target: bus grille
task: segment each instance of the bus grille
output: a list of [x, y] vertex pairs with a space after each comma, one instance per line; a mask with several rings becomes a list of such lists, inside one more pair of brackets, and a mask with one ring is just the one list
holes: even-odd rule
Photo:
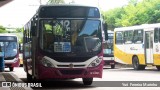
[[82, 71], [84, 70], [60, 70], [60, 72], [64, 75], [75, 75], [82, 74]]
[[84, 62], [91, 58], [92, 57], [74, 57], [76, 58], [70, 57], [54, 57], [52, 58], [58, 62]]
[[[70, 66], [68, 65], [58, 65], [56, 66], [61, 67], [70, 68]], [[85, 67], [85, 65], [74, 65], [74, 67]]]

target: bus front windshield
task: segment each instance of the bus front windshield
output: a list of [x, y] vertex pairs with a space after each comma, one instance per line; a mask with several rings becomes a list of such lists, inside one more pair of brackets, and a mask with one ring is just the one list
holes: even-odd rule
[[92, 55], [96, 54], [100, 52], [102, 48], [102, 42], [101, 44], [102, 39], [101, 32], [101, 27], [100, 20], [72, 20], [68, 19], [70, 20], [41, 20], [40, 23], [41, 32], [40, 39], [40, 43], [41, 49], [49, 53], [72, 53], [80, 55], [88, 54], [92, 54]]
[[4, 51], [4, 55], [5, 59], [8, 58], [14, 57], [13, 58], [17, 55], [18, 52], [17, 51], [17, 42], [13, 41], [0, 41], [0, 48], [3, 53]]

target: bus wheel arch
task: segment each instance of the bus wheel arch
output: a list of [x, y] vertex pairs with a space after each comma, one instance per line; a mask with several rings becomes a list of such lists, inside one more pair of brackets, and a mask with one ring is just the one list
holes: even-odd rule
[[146, 66], [147, 65], [140, 65], [139, 60], [137, 56], [138, 55], [133, 55], [132, 60], [132, 64], [134, 69], [137, 70], [144, 70]]

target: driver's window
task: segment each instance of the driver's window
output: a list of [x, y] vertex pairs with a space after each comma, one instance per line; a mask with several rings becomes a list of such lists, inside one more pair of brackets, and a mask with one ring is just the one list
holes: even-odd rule
[[43, 43], [44, 49], [47, 49], [52, 42], [53, 44], [53, 32], [52, 21], [50, 20], [44, 20], [43, 23]]
[[50, 21], [46, 20], [48, 21], [44, 21], [44, 29], [45, 31], [43, 32], [48, 33], [52, 33], [52, 21], [48, 20]]
[[61, 21], [53, 21], [53, 31], [54, 35], [63, 36], [63, 27], [61, 23], [59, 22]]

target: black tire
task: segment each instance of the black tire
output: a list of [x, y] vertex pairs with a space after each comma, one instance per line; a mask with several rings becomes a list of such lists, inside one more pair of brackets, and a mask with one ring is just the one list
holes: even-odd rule
[[134, 56], [136, 57], [133, 57], [132, 64], [134, 69], [137, 70], [144, 70], [146, 66], [147, 65], [141, 65], [140, 66], [138, 57]]
[[82, 78], [84, 86], [85, 85], [91, 85], [93, 81], [93, 78]]
[[20, 67], [23, 67], [23, 64], [20, 64]]
[[32, 80], [32, 75], [31, 75], [27, 73], [27, 79], [28, 81], [32, 81], [33, 79]]
[[12, 71], [14, 70], [14, 67], [9, 67], [9, 70]]
[[114, 69], [115, 68], [115, 64], [113, 65], [111, 65], [111, 69]]
[[156, 66], [157, 70], [160, 71], [160, 66]]

